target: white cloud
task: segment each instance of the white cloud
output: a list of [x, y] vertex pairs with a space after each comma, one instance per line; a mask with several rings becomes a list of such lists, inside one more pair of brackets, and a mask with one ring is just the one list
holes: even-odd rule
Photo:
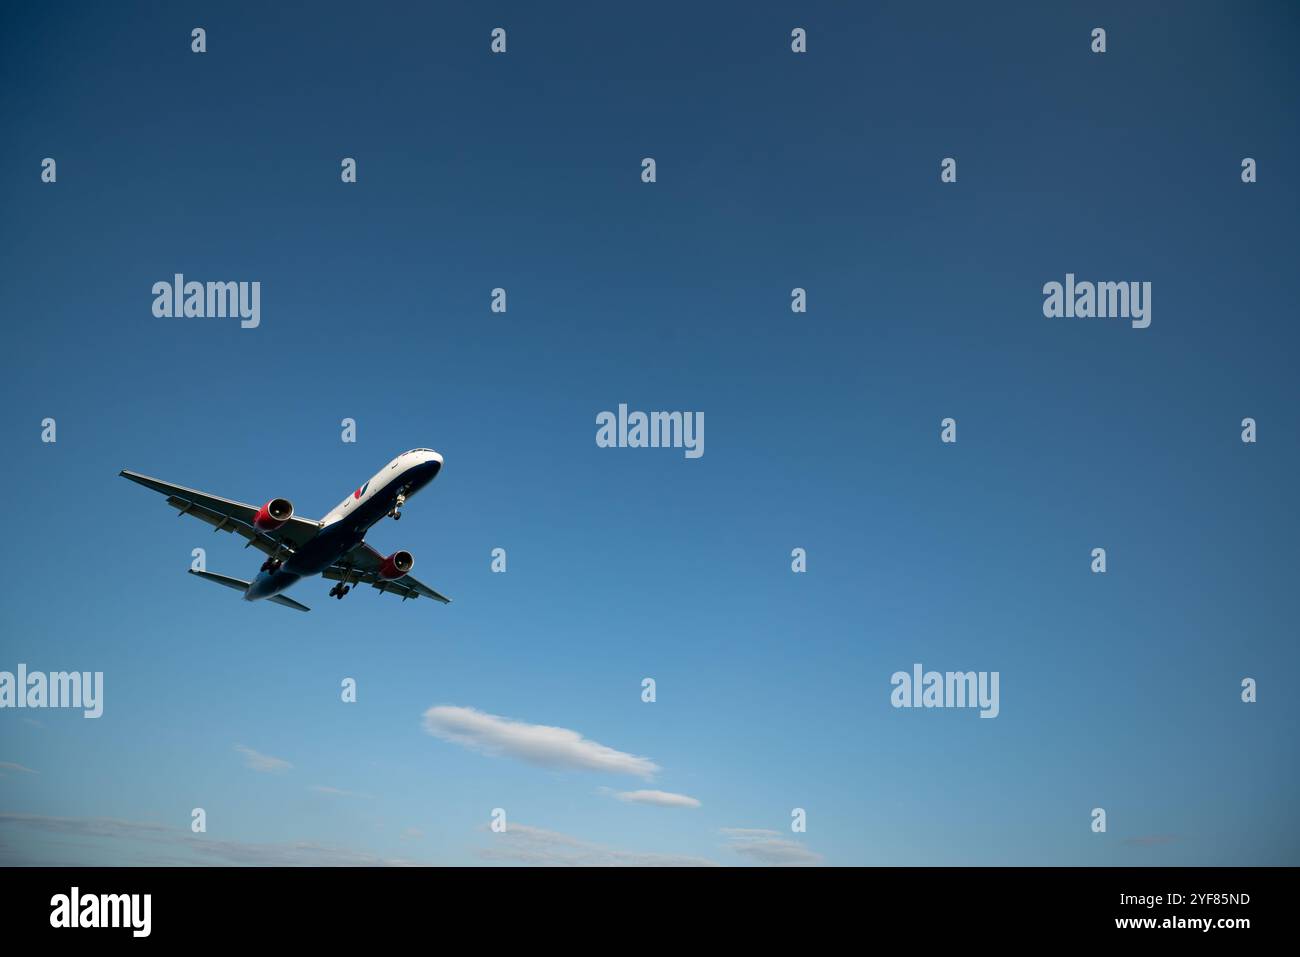
[[545, 767], [583, 769], [628, 774], [648, 779], [661, 769], [651, 759], [622, 752], [585, 738], [576, 731], [564, 728], [520, 722], [467, 707], [445, 705], [430, 707], [423, 715], [426, 732], [438, 738], [493, 755], [504, 755]]
[[264, 772], [278, 772], [292, 768], [292, 764], [285, 760], [275, 757], [263, 754], [242, 745], [235, 745], [234, 749], [245, 756], [245, 765], [251, 769]]
[[619, 800], [629, 803], [647, 804], [662, 807], [685, 807], [696, 808], [701, 806], [701, 802], [697, 799], [686, 795], [657, 790], [637, 790], [622, 792], [613, 792]]
[[504, 833], [492, 833], [489, 838], [491, 846], [480, 851], [480, 856], [486, 860], [545, 866], [665, 866], [674, 867], [697, 866], [716, 866], [716, 862], [703, 858], [680, 855], [625, 851], [586, 841], [565, 834], [511, 822]]
[[800, 843], [780, 836], [779, 832], [767, 829], [722, 828], [721, 832], [728, 837], [727, 849], [765, 865], [808, 865], [821, 863], [823, 856], [808, 849]]
[[34, 774], [38, 774], [39, 772], [14, 762], [0, 762], [0, 772], [13, 771]]

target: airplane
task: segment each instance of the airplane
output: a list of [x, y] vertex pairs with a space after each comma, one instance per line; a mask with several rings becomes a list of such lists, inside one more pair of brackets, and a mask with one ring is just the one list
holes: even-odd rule
[[303, 578], [318, 574], [335, 582], [328, 595], [341, 600], [355, 585], [367, 583], [385, 593], [398, 594], [404, 600], [424, 596], [446, 604], [452, 600], [423, 584], [409, 574], [415, 560], [409, 551], [399, 550], [385, 557], [363, 541], [368, 530], [384, 517], [401, 518], [401, 509], [410, 498], [435, 478], [441, 469], [444, 457], [430, 449], [412, 449], [395, 458], [318, 522], [295, 514], [290, 500], [275, 497], [259, 508], [122, 469], [120, 476], [167, 496], [166, 503], [215, 527], [214, 531], [235, 532], [248, 540], [246, 547], [255, 547], [268, 556], [252, 582], [191, 568], [189, 573], [240, 591], [247, 602], [263, 599], [305, 612], [311, 609], [282, 593]]

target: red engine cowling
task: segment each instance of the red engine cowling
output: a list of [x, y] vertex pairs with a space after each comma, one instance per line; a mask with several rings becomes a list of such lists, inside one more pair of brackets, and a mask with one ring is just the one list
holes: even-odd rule
[[253, 526], [262, 531], [273, 531], [285, 524], [293, 515], [293, 507], [289, 499], [277, 498], [268, 502], [259, 509], [253, 519]]
[[384, 559], [378, 573], [380, 577], [389, 580], [399, 579], [409, 573], [413, 566], [414, 562], [413, 556], [409, 551], [399, 550]]

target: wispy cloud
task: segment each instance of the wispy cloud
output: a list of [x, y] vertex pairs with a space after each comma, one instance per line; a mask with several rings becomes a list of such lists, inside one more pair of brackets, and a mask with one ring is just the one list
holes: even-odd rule
[[703, 858], [689, 856], [644, 852], [626, 851], [590, 842], [561, 833], [511, 822], [504, 833], [490, 833], [491, 846], [480, 851], [480, 856], [486, 860], [545, 866], [595, 866], [600, 867], [623, 866], [716, 866], [716, 862]]
[[697, 799], [686, 795], [658, 790], [633, 790], [635, 791], [612, 792], [616, 798], [627, 803], [644, 804], [662, 807], [681, 808], [697, 808], [701, 806], [701, 802]]
[[0, 762], [0, 773], [7, 772], [18, 772], [32, 774], [38, 774], [39, 772], [14, 762]]
[[0, 825], [13, 825], [33, 830], [84, 837], [122, 838], [126, 837], [157, 838], [174, 833], [183, 833], [177, 828], [166, 825], [111, 818], [72, 818], [0, 812]]
[[622, 752], [583, 737], [579, 732], [564, 728], [526, 723], [486, 713], [470, 707], [442, 705], [429, 708], [424, 714], [424, 726], [427, 733], [444, 740], [493, 755], [504, 755], [545, 767], [593, 770], [626, 774], [648, 778], [661, 769], [651, 759]]
[[261, 753], [242, 745], [235, 745], [234, 749], [244, 755], [246, 767], [261, 772], [279, 772], [292, 768], [292, 764], [286, 760]]
[[781, 837], [779, 832], [767, 829], [733, 828], [722, 828], [721, 832], [728, 838], [727, 849], [765, 865], [784, 866], [817, 864], [823, 860], [823, 856], [808, 849], [799, 842]]
[[188, 830], [168, 825], [109, 818], [64, 818], [0, 812], [0, 826], [10, 826], [63, 836], [142, 842], [147, 845], [173, 847], [173, 852], [151, 853], [137, 846], [128, 846], [119, 850], [123, 857], [133, 863], [179, 865], [212, 864], [232, 864], [250, 866], [411, 866], [419, 862], [398, 858], [388, 858], [369, 852], [309, 841], [273, 843], [251, 843], [193, 835]]
[[257, 844], [226, 840], [189, 840], [184, 843], [201, 859], [214, 862], [250, 866], [280, 866], [375, 867], [418, 866], [418, 862], [401, 858], [389, 858], [369, 852], [313, 842], [294, 842]]

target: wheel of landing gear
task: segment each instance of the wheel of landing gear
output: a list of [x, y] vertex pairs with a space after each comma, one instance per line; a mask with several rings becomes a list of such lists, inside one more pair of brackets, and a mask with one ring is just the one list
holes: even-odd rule
[[401, 513], [396, 511], [393, 515], [394, 520], [399, 520], [401, 517]]

